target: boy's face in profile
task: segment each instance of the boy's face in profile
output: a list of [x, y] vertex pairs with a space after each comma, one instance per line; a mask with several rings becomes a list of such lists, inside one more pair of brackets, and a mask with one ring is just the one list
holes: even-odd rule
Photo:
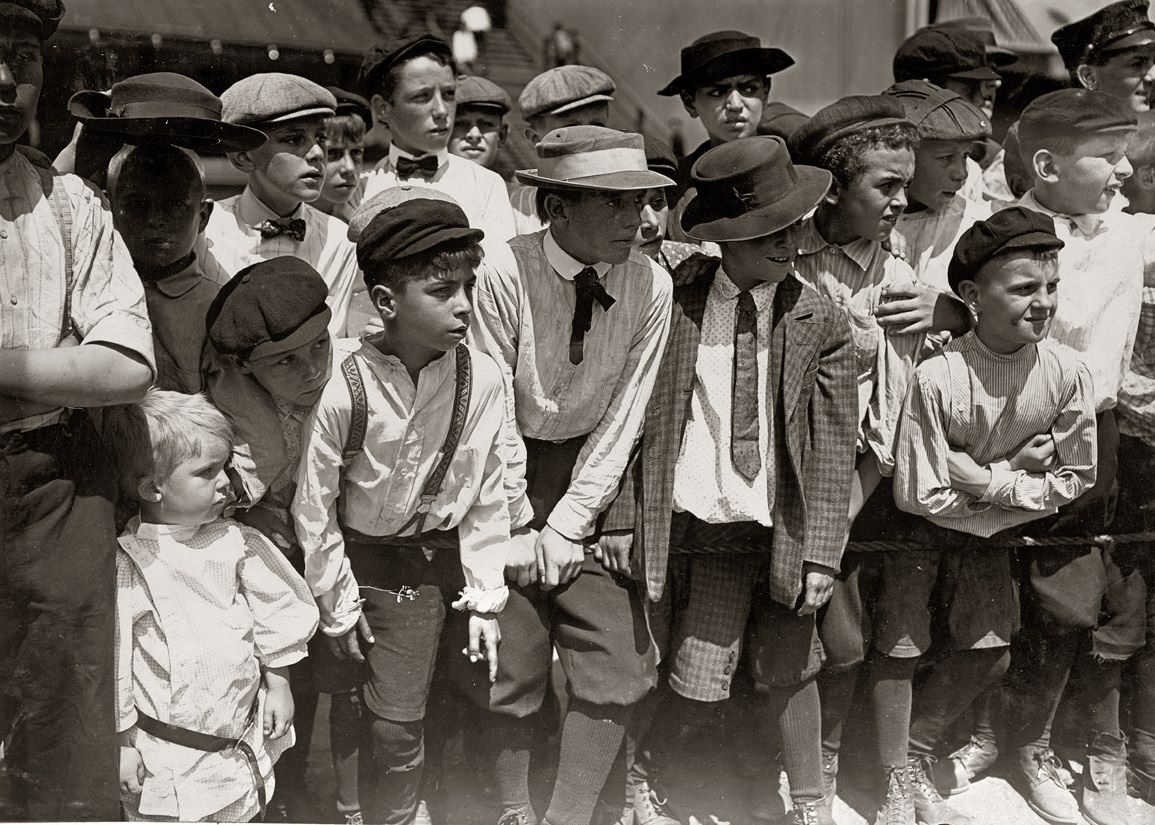
[[1151, 98], [1155, 84], [1155, 44], [1122, 51], [1109, 57], [1103, 65], [1085, 66], [1082, 70], [1091, 81], [1091, 88], [1101, 91], [1126, 102], [1136, 112], [1148, 111], [1151, 107]]
[[756, 135], [770, 87], [769, 79], [752, 72], [703, 81], [695, 85], [683, 102], [687, 111], [691, 116], [700, 118], [712, 142], [716, 144]]
[[579, 199], [569, 201], [565, 204], [564, 227], [568, 253], [580, 261], [620, 264], [628, 260], [641, 222], [640, 214], [645, 203], [646, 190], [584, 192]]
[[235, 165], [250, 176], [250, 181], [258, 195], [271, 208], [294, 208], [297, 203], [311, 203], [319, 198], [325, 180], [327, 133], [323, 114], [275, 124], [266, 124], [260, 127], [268, 137], [267, 142], [258, 148], [231, 156]]
[[836, 180], [827, 198], [837, 211], [841, 223], [856, 237], [880, 242], [887, 239], [907, 204], [906, 188], [915, 173], [915, 152], [908, 148], [895, 149], [879, 146], [866, 151], [862, 158], [863, 170], [844, 187]]
[[363, 142], [331, 139], [328, 143], [326, 150], [325, 178], [320, 200], [330, 203], [339, 204], [347, 202], [355, 190], [363, 168], [364, 156]]
[[457, 110], [449, 146], [449, 152], [486, 168], [492, 168], [497, 159], [499, 150], [504, 142], [508, 128], [503, 122], [503, 117], [500, 111], [490, 107], [470, 106]]
[[1045, 179], [1051, 187], [1056, 203], [1062, 203], [1062, 211], [1074, 215], [1103, 213], [1108, 209], [1115, 196], [1121, 189], [1124, 181], [1133, 171], [1125, 153], [1131, 132], [1092, 135], [1076, 143], [1069, 154], [1054, 154], [1049, 175]]
[[670, 209], [665, 189], [657, 188], [646, 190], [643, 197], [643, 206], [639, 216], [640, 224], [633, 244], [646, 254], [652, 256], [656, 254], [667, 234], [667, 226]]
[[130, 160], [110, 193], [114, 226], [122, 237], [134, 263], [140, 268], [161, 268], [177, 262], [190, 254], [199, 234], [205, 229], [211, 212], [212, 204], [204, 198], [204, 186], [198, 174], [194, 178], [187, 169], [175, 170], [161, 182], [134, 169]]
[[177, 464], [166, 479], [150, 478], [143, 482], [142, 498], [147, 502], [151, 511], [150, 518], [164, 524], [187, 526], [196, 526], [210, 522], [220, 516], [229, 500], [230, 483], [224, 467], [230, 456], [229, 444], [213, 439], [206, 439], [199, 456], [189, 457]]
[[26, 131], [35, 114], [43, 80], [42, 45], [31, 24], [19, 22], [0, 33], [0, 136], [0, 145], [14, 144]]
[[983, 343], [997, 352], [1006, 353], [1013, 352], [1025, 345], [1037, 343], [1045, 337], [1056, 308], [1059, 279], [1057, 257], [1042, 258], [1028, 250], [999, 256], [983, 265], [974, 279], [960, 283], [961, 295], [976, 317], [975, 331]]
[[239, 365], [242, 372], [249, 374], [277, 401], [298, 406], [312, 406], [319, 398], [331, 374], [331, 337], [326, 330], [306, 340], [301, 340], [302, 336], [295, 333], [283, 341], [284, 346], [276, 352], [251, 360], [239, 359]]
[[391, 99], [387, 100], [382, 95], [373, 95], [372, 102], [379, 119], [388, 125], [392, 140], [399, 148], [415, 155], [436, 153], [447, 147], [453, 126], [455, 107], [456, 82], [452, 67], [441, 64], [430, 55], [421, 55], [395, 68], [395, 83]]
[[907, 193], [910, 199], [919, 203], [933, 211], [941, 209], [949, 203], [966, 182], [967, 176], [966, 160], [972, 144], [970, 140], [942, 140], [924, 139], [920, 143], [916, 156], [915, 172], [910, 182]]
[[722, 264], [727, 274], [738, 278], [748, 283], [778, 283], [790, 274], [797, 251], [795, 237], [797, 223], [772, 234], [749, 240], [721, 242]]
[[464, 266], [451, 270], [442, 270], [432, 267], [426, 277], [410, 280], [395, 288], [379, 285], [372, 287], [371, 297], [382, 318], [392, 324], [398, 341], [403, 341], [415, 349], [434, 357], [451, 349], [465, 339], [472, 310], [472, 298], [477, 276], [472, 268]]

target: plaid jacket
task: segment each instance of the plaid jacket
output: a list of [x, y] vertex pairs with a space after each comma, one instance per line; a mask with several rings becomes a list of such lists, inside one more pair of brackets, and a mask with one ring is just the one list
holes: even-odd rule
[[[779, 469], [776, 489], [771, 570], [771, 595], [774, 600], [793, 607], [802, 590], [802, 565], [808, 561], [838, 569], [845, 540], [857, 425], [856, 383], [847, 321], [835, 305], [791, 276], [780, 284], [774, 297], [768, 401], [774, 404], [775, 467]], [[670, 336], [647, 409], [641, 444], [623, 482], [622, 493], [606, 515], [606, 529], [624, 525], [632, 509], [634, 536], [633, 568], [638, 579], [644, 579], [650, 600], [658, 600], [663, 592], [671, 539], [672, 505], [675, 468], [690, 406], [703, 314], [716, 267], [675, 290]]]

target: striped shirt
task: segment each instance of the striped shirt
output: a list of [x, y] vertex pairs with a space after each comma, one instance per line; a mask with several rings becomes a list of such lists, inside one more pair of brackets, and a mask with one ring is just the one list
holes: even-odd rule
[[[292, 734], [265, 743], [260, 716], [250, 723], [250, 711], [258, 694], [262, 667], [285, 667], [306, 657], [306, 643], [317, 628], [317, 610], [304, 583], [278, 549], [255, 530], [224, 519], [190, 527], [150, 524], [134, 519], [120, 538], [117, 566], [116, 695], [119, 732], [136, 725], [137, 709], [157, 720], [204, 733], [245, 739], [257, 754], [262, 773], [269, 774], [276, 757], [293, 743]], [[211, 753], [159, 740], [137, 729], [135, 740], [147, 772], [136, 808], [140, 814], [194, 822], [256, 792], [255, 784], [243, 756], [234, 749]]]
[[1135, 340], [1141, 306], [1145, 258], [1155, 258], [1147, 250], [1152, 238], [1150, 229], [1134, 216], [1113, 209], [1098, 215], [1066, 216], [1040, 205], [1032, 189], [1018, 201], [1018, 205], [1052, 216], [1057, 236], [1066, 244], [1058, 253], [1061, 286], [1058, 292], [1058, 305], [1049, 330], [1050, 337], [1074, 349], [1089, 369], [1094, 383], [1097, 411], [1116, 407], [1118, 393], [1128, 369]]
[[841, 308], [848, 317], [857, 360], [860, 426], [859, 451], [872, 450], [884, 475], [889, 475], [893, 467], [893, 446], [896, 427], [913, 364], [921, 352], [926, 337], [921, 334], [896, 335], [885, 332], [876, 320], [875, 312], [889, 289], [915, 283], [914, 272], [908, 264], [875, 241], [860, 239], [844, 245], [831, 244], [822, 237], [811, 216], [799, 227], [796, 238], [799, 250], [795, 265], [798, 277]]
[[204, 372], [206, 353], [206, 318], [209, 306], [219, 291], [220, 286], [202, 275], [198, 264], [195, 260], [183, 270], [161, 280], [143, 282], [148, 311], [152, 326], [158, 374], [156, 384], [158, 388], [186, 393], [198, 393], [204, 389]]
[[304, 220], [306, 225], [304, 240], [297, 241], [285, 234], [269, 238], [263, 237], [258, 227], [266, 221], [279, 218], [247, 186], [241, 194], [216, 202], [206, 230], [199, 238], [196, 251], [206, 276], [222, 285], [243, 268], [260, 261], [286, 255], [298, 257], [312, 265], [327, 283], [329, 292], [327, 303], [333, 312], [329, 328], [334, 336], [344, 335], [346, 315], [354, 286], [362, 281], [355, 253], [355, 246], [347, 237], [348, 225], [339, 218], [325, 214], [302, 202], [289, 217]]
[[509, 198], [513, 212], [516, 235], [531, 234], [546, 228], [546, 223], [539, 218], [536, 211], [536, 199], [537, 187], [518, 184], [509, 190]]
[[947, 270], [956, 244], [961, 235], [976, 222], [991, 217], [991, 207], [984, 202], [976, 202], [956, 194], [946, 206], [938, 210], [923, 209], [916, 212], [903, 212], [892, 233], [892, 247], [912, 268], [918, 281], [942, 292], [952, 292], [947, 279]]
[[[916, 368], [900, 423], [894, 477], [895, 500], [901, 509], [924, 516], [937, 525], [983, 537], [1055, 513], [1059, 507], [1071, 502], [1093, 485], [1096, 475], [1096, 431], [1094, 402], [1089, 372], [1072, 350], [1048, 338], [1010, 354], [992, 352], [971, 332], [951, 342]], [[991, 483], [980, 498], [951, 487], [947, 458], [951, 450], [960, 450], [991, 471]], [[1011, 470], [1006, 461], [1034, 435], [1051, 434], [1055, 445], [1056, 469], [1043, 473]]]
[[[305, 428], [305, 441], [292, 508], [297, 536], [305, 556], [305, 575], [319, 605], [324, 632], [337, 637], [354, 626], [361, 613], [358, 587], [345, 552], [344, 527], [370, 536], [413, 535], [417, 527], [413, 519], [421, 500], [422, 487], [437, 464], [450, 425], [455, 395], [456, 354], [451, 351], [422, 368], [416, 386], [399, 358], [383, 354], [368, 338], [357, 349], [369, 416], [361, 452], [346, 462], [342, 459], [351, 424], [352, 403], [346, 382], [337, 376], [328, 383]], [[477, 597], [481, 612], [501, 610], [508, 595], [503, 574], [511, 526], [503, 484], [505, 466], [499, 451], [505, 408], [502, 374], [489, 356], [471, 349], [472, 391], [461, 437], [439, 493], [426, 514], [424, 531], [459, 529], [461, 561], [468, 595]]]
[[[123, 241], [113, 227], [113, 219], [101, 195], [78, 176], [57, 174], [43, 154], [19, 146], [8, 159], [0, 163], [0, 349], [45, 350], [62, 346], [106, 344], [137, 354], [155, 371], [152, 335], [143, 290]], [[70, 206], [73, 277], [70, 310], [74, 333], [62, 342], [66, 296], [63, 236], [46, 191], [60, 185]], [[0, 432], [35, 429], [58, 421], [61, 409], [48, 409], [18, 421], [0, 422]]]
[[[480, 270], [474, 299], [473, 336], [500, 363], [512, 390], [514, 427], [507, 428], [507, 436], [556, 441], [589, 435], [578, 456], [569, 490], [546, 519], [548, 524], [567, 538], [580, 539], [590, 534], [597, 516], [615, 494], [640, 430], [668, 333], [672, 301], [672, 285], [669, 273], [635, 249], [624, 264], [594, 263], [598, 278], [615, 302], [607, 312], [595, 304], [591, 327], [585, 338], [584, 359], [576, 366], [569, 361], [569, 341], [576, 296], [573, 279], [585, 266], [560, 248], [549, 229], [515, 238], [511, 243], [512, 259], [490, 256]], [[512, 448], [524, 456], [524, 445]]]

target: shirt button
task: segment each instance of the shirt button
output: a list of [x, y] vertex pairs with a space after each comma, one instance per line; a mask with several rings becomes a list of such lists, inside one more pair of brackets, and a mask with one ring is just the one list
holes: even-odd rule
[[730, 666], [726, 666], [723, 670], [724, 675], [728, 675], [727, 676], [731, 674], [731, 668]]
[[5, 239], [9, 236], [5, 230], [0, 230], [0, 239]]
[[12, 296], [10, 300], [11, 304], [13, 305], [17, 305], [18, 303], [18, 299], [16, 296]]

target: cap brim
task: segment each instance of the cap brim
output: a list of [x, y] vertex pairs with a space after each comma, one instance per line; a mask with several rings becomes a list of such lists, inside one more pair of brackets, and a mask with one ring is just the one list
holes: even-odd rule
[[986, 52], [990, 64], [995, 67], [1005, 67], [1013, 64], [1019, 61], [1019, 55], [1012, 51], [999, 47], [988, 47]]
[[1026, 248], [1041, 249], [1059, 249], [1064, 246], [1064, 242], [1052, 233], [1041, 231], [1025, 234], [1011, 239], [998, 249], [996, 253], [987, 260], [1010, 252]]
[[589, 105], [600, 102], [608, 102], [614, 100], [613, 95], [609, 94], [595, 94], [575, 101], [569, 102], [553, 108], [540, 110], [536, 115], [547, 114], [560, 114], [574, 110]]
[[471, 227], [445, 226], [438, 231], [421, 240], [421, 241], [406, 249], [404, 257], [409, 257], [423, 252], [448, 242], [460, 240], [465, 240], [479, 243], [484, 237], [484, 231], [480, 229]]
[[201, 152], [234, 152], [252, 150], [264, 144], [268, 137], [262, 132], [250, 127], [202, 118], [180, 117], [123, 118], [88, 115], [70, 102], [69, 110], [87, 129], [123, 139], [127, 143], [162, 142]]
[[813, 167], [795, 166], [799, 183], [789, 195], [767, 206], [755, 209], [732, 218], [721, 218], [698, 222], [709, 205], [704, 205], [695, 190], [681, 215], [680, 224], [686, 235], [696, 240], [717, 242], [750, 240], [772, 234], [786, 228], [802, 218], [819, 204], [831, 186], [832, 176], [829, 171]]
[[334, 108], [320, 106], [293, 112], [273, 118], [261, 121], [261, 123], [276, 124], [314, 116], [331, 117], [336, 113]]
[[988, 66], [957, 72], [950, 73], [949, 77], [968, 80], [1001, 80], [1001, 75]]
[[707, 61], [688, 74], [678, 76], [656, 93], [661, 96], [673, 96], [701, 81], [705, 75], [709, 74], [711, 68], [724, 61], [731, 62], [747, 62], [753, 65], [757, 71], [770, 76], [794, 65], [795, 61], [785, 51], [775, 48], [755, 48], [738, 50], [719, 55]]
[[1104, 54], [1128, 50], [1155, 44], [1155, 29], [1144, 28], [1118, 40], [1110, 43], [1096, 50], [1100, 54]]
[[665, 187], [676, 185], [675, 181], [661, 174], [647, 170], [629, 170], [566, 180], [554, 179], [537, 174], [537, 168], [515, 172], [517, 179], [524, 184], [550, 189], [597, 190], [608, 191], [631, 191]]

